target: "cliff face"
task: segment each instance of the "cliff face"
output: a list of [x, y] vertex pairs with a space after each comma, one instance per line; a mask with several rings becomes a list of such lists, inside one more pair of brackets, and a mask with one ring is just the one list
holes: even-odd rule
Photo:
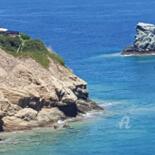
[[136, 29], [137, 35], [136, 33], [135, 40], [132, 46], [130, 46], [126, 49], [124, 50], [122, 54], [150, 54], [155, 53], [155, 25], [151, 24], [143, 23], [138, 23]]
[[63, 120], [71, 117], [75, 117], [82, 113], [95, 109], [97, 110], [102, 109], [93, 102], [88, 99], [87, 85], [86, 82], [82, 80], [72, 73], [70, 70], [49, 58], [50, 63], [48, 69], [41, 66], [41, 65], [31, 58], [16, 58], [0, 49], [0, 87], [0, 131], [11, 131], [15, 130], [28, 129], [33, 127], [44, 126], [50, 126], [59, 120]]

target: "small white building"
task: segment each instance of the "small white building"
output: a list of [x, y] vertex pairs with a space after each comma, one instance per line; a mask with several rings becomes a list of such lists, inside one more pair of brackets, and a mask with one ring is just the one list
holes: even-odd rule
[[7, 32], [8, 30], [9, 29], [3, 28], [0, 27], [0, 32]]

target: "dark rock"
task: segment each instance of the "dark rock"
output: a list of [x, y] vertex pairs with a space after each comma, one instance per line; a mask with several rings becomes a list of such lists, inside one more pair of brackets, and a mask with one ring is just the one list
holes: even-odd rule
[[65, 95], [65, 91], [56, 89], [55, 90], [59, 101], [61, 101], [64, 95]]
[[2, 119], [5, 115], [6, 114], [2, 111], [0, 111], [0, 132], [4, 131], [3, 130], [3, 126], [4, 122], [3, 123]]
[[72, 103], [68, 103], [64, 105], [60, 105], [58, 106], [59, 110], [63, 112], [65, 115], [65, 116], [70, 117], [76, 117], [79, 111], [76, 104], [74, 102]]
[[1, 119], [5, 116], [5, 112], [4, 112], [0, 110], [0, 119]]
[[96, 102], [89, 100], [88, 101], [82, 100], [77, 100], [76, 103], [77, 107], [79, 111], [79, 112], [84, 113], [88, 112], [92, 110], [104, 110], [104, 109], [96, 104]]
[[0, 132], [4, 131], [3, 127], [4, 123], [3, 120], [0, 119]]
[[43, 106], [44, 107], [49, 108], [56, 107], [58, 101], [50, 99], [48, 100], [43, 100], [45, 99], [42, 100]]
[[87, 89], [85, 85], [80, 85], [76, 87], [73, 91], [74, 93], [77, 97], [79, 99], [87, 100], [89, 96], [88, 93]]
[[43, 107], [43, 105], [44, 101], [42, 100], [39, 99], [41, 98], [33, 97], [26, 97], [21, 99], [20, 99], [18, 103], [19, 106], [23, 108], [31, 108], [35, 110], [40, 111]]

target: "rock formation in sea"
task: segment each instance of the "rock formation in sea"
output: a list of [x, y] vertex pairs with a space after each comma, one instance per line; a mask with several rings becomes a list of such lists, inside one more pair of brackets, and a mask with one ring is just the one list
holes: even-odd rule
[[[0, 45], [3, 49], [0, 49], [0, 103], [0, 131], [9, 131], [30, 129], [36, 127], [51, 126], [58, 121], [76, 117], [81, 114], [85, 113], [92, 110], [103, 110], [97, 104], [89, 99], [89, 95], [87, 89], [87, 83], [72, 73], [72, 71], [63, 64], [56, 60], [55, 58], [59, 59], [54, 54], [53, 58], [47, 55], [47, 49], [45, 50], [40, 42], [35, 41], [26, 36], [19, 37], [20, 34], [15, 34], [15, 36], [9, 33], [10, 34], [0, 34]], [[42, 62], [43, 58], [40, 58], [40, 54], [44, 57], [46, 54], [48, 62]], [[41, 53], [40, 49], [46, 53]], [[37, 52], [39, 53], [32, 53]]]
[[136, 29], [136, 33], [137, 31], [135, 38], [135, 40], [132, 46], [130, 46], [127, 48], [123, 50], [122, 54], [125, 55], [134, 55], [151, 54], [155, 54], [155, 25], [151, 24], [143, 23], [138, 23]]

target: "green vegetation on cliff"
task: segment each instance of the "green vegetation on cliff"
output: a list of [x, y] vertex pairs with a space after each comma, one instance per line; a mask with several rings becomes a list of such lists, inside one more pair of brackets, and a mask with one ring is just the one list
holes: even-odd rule
[[64, 61], [59, 55], [52, 51], [49, 51], [42, 41], [33, 39], [27, 35], [22, 33], [18, 35], [13, 35], [7, 34], [3, 33], [5, 34], [0, 34], [0, 48], [2, 48], [2, 49], [16, 57], [30, 57], [32, 58], [44, 67], [47, 68], [49, 67], [50, 60], [48, 59], [50, 58], [59, 63], [62, 65], [64, 65]]

